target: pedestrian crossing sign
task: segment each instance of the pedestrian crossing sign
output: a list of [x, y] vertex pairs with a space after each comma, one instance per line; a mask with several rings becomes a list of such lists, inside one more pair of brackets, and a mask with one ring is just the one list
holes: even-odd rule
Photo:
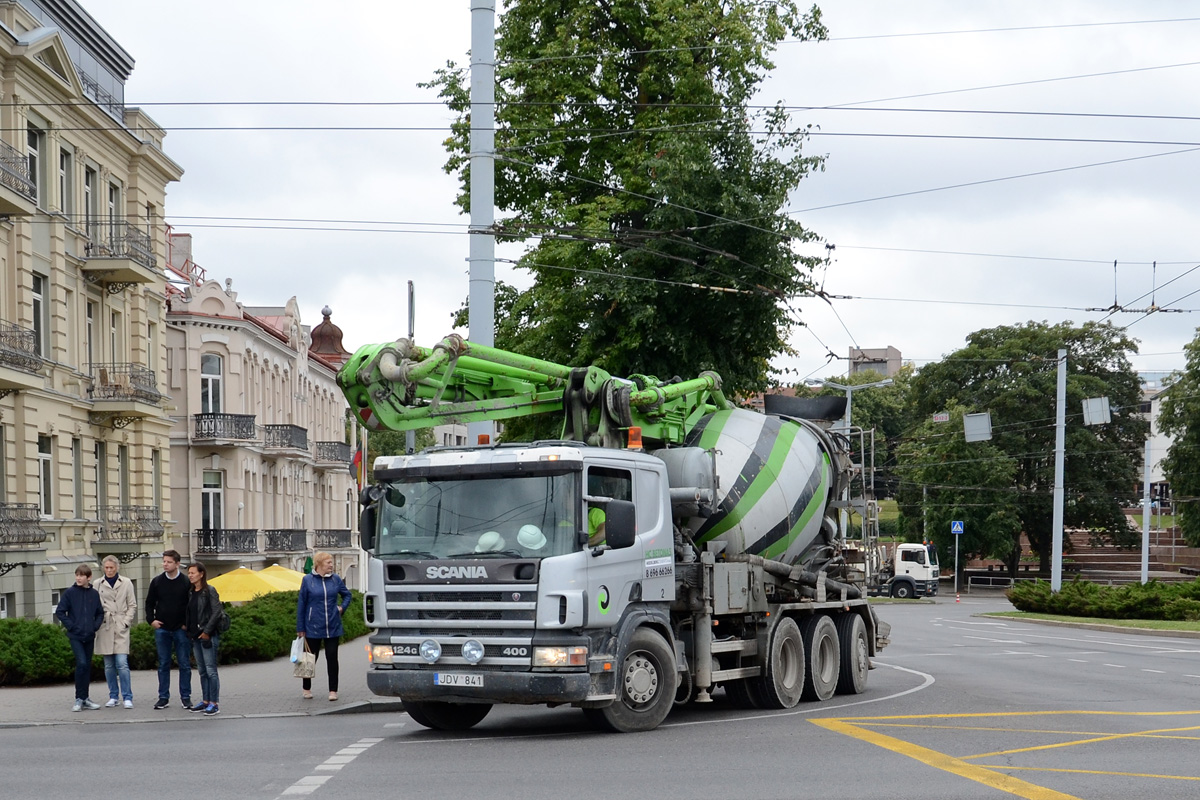
[[959, 535], [963, 534], [963, 521], [952, 521], [951, 530], [953, 535]]

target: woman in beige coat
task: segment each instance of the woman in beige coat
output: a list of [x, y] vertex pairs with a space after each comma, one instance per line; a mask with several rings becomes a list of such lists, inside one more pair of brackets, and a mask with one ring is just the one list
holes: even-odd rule
[[110, 695], [106, 707], [115, 707], [123, 700], [124, 708], [133, 709], [133, 699], [128, 658], [130, 650], [130, 629], [136, 618], [137, 605], [133, 585], [129, 579], [119, 575], [119, 561], [114, 555], [104, 557], [102, 564], [105, 575], [94, 585], [100, 596], [104, 620], [95, 637], [95, 653], [103, 656], [105, 674]]

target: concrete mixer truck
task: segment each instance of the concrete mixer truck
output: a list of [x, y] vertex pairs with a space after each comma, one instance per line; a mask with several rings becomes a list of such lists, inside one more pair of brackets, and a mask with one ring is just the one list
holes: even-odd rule
[[560, 438], [521, 444], [483, 442], [377, 459], [362, 498], [361, 536], [369, 555], [364, 610], [370, 634], [368, 686], [375, 694], [400, 697], [414, 722], [439, 730], [468, 730], [499, 703], [576, 706], [600, 729], [622, 732], [654, 729], [678, 704], [709, 703], [718, 688], [738, 706], [780, 709], [865, 689], [871, 657], [887, 644], [890, 626], [876, 617], [865, 596], [863, 567], [844, 557], [836, 507], [846, 507], [853, 469], [844, 441], [819, 420], [839, 418], [842, 408], [816, 409], [788, 397], [765, 413], [732, 407], [713, 372], [691, 380], [660, 381], [652, 376], [614, 377], [595, 367], [571, 368], [448, 337], [431, 349], [405, 340], [360, 348], [339, 372], [338, 381], [358, 419], [369, 428], [401, 430], [546, 413], [563, 416]]

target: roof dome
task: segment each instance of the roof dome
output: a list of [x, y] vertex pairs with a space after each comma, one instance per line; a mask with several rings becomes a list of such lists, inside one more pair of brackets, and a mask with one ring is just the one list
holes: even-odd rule
[[351, 353], [345, 350], [342, 343], [343, 334], [340, 328], [330, 321], [332, 311], [328, 305], [322, 308], [323, 321], [312, 329], [310, 335], [311, 343], [309, 347], [309, 352], [317, 355], [325, 360], [341, 365], [348, 361]]

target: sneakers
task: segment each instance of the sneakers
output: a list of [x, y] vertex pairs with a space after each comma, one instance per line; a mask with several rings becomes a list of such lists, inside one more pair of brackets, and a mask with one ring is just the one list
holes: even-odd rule
[[220, 713], [220, 710], [218, 705], [211, 703], [209, 703], [202, 713], [206, 716], [214, 716]]
[[126, 709], [133, 709], [134, 707], [133, 701], [129, 699], [123, 700], [123, 707]]
[[190, 696], [189, 698], [185, 698], [181, 699], [182, 707], [186, 710], [190, 711], [193, 710], [193, 706]]
[[104, 705], [105, 708], [111, 708], [117, 706], [119, 702], [117, 698], [110, 698]]
[[[161, 710], [167, 708], [169, 704], [169, 698], [159, 698], [152, 708], [155, 710]], [[185, 704], [185, 708], [190, 708], [191, 705]]]
[[72, 709], [72, 712], [81, 712], [83, 709], [83, 699], [75, 699]]
[[188, 710], [192, 712], [204, 712], [211, 704], [203, 702], [199, 702], [194, 705], [189, 707]]
[[97, 710], [102, 707], [89, 699], [83, 699], [82, 704], [83, 708], [87, 710]]

